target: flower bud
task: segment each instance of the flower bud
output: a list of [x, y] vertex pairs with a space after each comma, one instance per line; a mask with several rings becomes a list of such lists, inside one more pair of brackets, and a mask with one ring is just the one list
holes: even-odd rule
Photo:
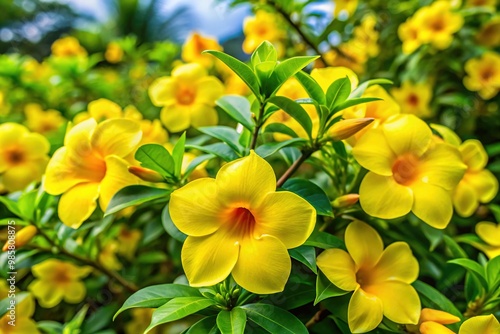
[[359, 198], [359, 194], [347, 194], [336, 198], [332, 203], [333, 207], [338, 208], [343, 208], [351, 206], [357, 203]]
[[358, 132], [373, 122], [374, 118], [357, 118], [351, 119], [341, 120], [333, 125], [329, 130], [329, 133], [333, 140], [337, 141], [346, 139], [350, 137]]
[[[15, 247], [18, 248], [23, 246], [27, 244], [37, 233], [37, 229], [34, 225], [30, 225], [25, 227], [20, 230], [15, 234], [14, 243]], [[7, 251], [12, 243], [7, 240], [2, 249], [2, 251]]]
[[443, 311], [431, 309], [429, 308], [423, 308], [421, 311], [420, 322], [430, 321], [446, 325], [455, 323], [460, 321], [460, 318], [449, 313]]
[[128, 169], [129, 172], [134, 175], [145, 181], [150, 182], [163, 182], [165, 181], [162, 175], [155, 171], [150, 169], [137, 166], [129, 166]]

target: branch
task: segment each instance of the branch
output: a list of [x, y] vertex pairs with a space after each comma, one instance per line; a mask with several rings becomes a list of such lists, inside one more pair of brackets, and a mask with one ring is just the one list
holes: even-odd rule
[[262, 125], [261, 119], [262, 119], [266, 103], [268, 102], [264, 101], [263, 101], [260, 106], [258, 116], [256, 119], [257, 120], [257, 124], [254, 129], [252, 136], [250, 147], [251, 150], [255, 149], [257, 143], [258, 135], [263, 124]]
[[302, 152], [301, 156], [290, 166], [280, 178], [277, 182], [277, 188], [281, 187], [286, 181], [289, 178], [294, 174], [301, 165], [304, 162], [311, 156], [314, 151], [312, 150], [308, 151]]

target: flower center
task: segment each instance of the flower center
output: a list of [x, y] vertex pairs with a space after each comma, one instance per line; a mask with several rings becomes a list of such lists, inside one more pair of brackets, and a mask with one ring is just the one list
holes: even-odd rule
[[11, 163], [9, 164], [16, 165], [20, 164], [25, 161], [25, 157], [24, 152], [21, 151], [15, 148], [13, 149], [8, 150], [5, 152], [6, 160]]
[[417, 96], [414, 94], [410, 94], [407, 99], [407, 102], [409, 105], [414, 107], [417, 106], [419, 101], [418, 96]]
[[371, 277], [370, 272], [373, 271], [373, 268], [371, 271], [366, 269], [360, 268], [356, 274], [356, 282], [362, 287], [360, 288], [365, 288], [370, 285], [371, 279]]
[[394, 163], [392, 167], [393, 176], [396, 182], [403, 185], [407, 185], [413, 181], [414, 181], [417, 175], [418, 160], [415, 156], [411, 155], [404, 155], [406, 156], [399, 157]]
[[178, 103], [184, 105], [191, 105], [194, 101], [196, 96], [196, 92], [193, 88], [189, 87], [183, 87], [177, 92], [176, 96]]
[[235, 230], [241, 236], [253, 236], [253, 234], [256, 222], [254, 217], [250, 210], [246, 208], [242, 207], [234, 208], [230, 214], [231, 222]]
[[59, 284], [64, 284], [70, 282], [71, 280], [70, 276], [66, 273], [66, 271], [61, 270], [57, 270], [57, 274], [54, 277], [54, 281]]
[[482, 79], [485, 81], [489, 81], [489, 79], [493, 77], [494, 73], [493, 73], [492, 69], [488, 68], [482, 72], [481, 75]]
[[445, 24], [442, 19], [435, 19], [430, 25], [431, 29], [437, 32], [444, 30], [445, 26]]

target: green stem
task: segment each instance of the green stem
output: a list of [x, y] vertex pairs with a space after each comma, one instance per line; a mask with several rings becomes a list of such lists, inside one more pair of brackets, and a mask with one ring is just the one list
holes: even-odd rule
[[263, 124], [262, 120], [266, 103], [267, 103], [267, 101], [263, 101], [260, 106], [259, 109], [258, 115], [256, 119], [257, 123], [254, 129], [252, 136], [250, 147], [251, 150], [255, 149], [257, 142], [258, 136], [261, 128]]

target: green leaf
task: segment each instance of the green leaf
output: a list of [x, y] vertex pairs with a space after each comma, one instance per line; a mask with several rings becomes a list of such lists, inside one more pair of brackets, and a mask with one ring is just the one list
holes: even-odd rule
[[412, 285], [418, 293], [422, 302], [422, 306], [425, 307], [444, 311], [459, 317], [462, 318], [462, 314], [455, 306], [452, 302], [437, 290], [431, 286], [421, 281], [417, 280]]
[[349, 293], [349, 291], [342, 290], [329, 281], [327, 277], [320, 271], [318, 274], [316, 284], [316, 297], [314, 301], [314, 306], [320, 302], [325, 299], [333, 297], [341, 296]]
[[138, 205], [146, 202], [158, 199], [163, 199], [167, 201], [171, 192], [171, 189], [163, 189], [141, 185], [132, 185], [121, 189], [113, 196], [105, 212], [105, 216], [115, 213], [123, 209], [134, 205]]
[[328, 88], [326, 94], [326, 103], [329, 110], [333, 110], [337, 106], [346, 101], [346, 100], [351, 92], [351, 84], [349, 78], [346, 76], [345, 78], [341, 78], [334, 81]]
[[245, 312], [240, 308], [235, 308], [230, 311], [222, 310], [218, 315], [216, 320], [217, 326], [222, 334], [243, 334], [245, 330], [247, 317]]
[[287, 311], [269, 304], [255, 303], [257, 304], [248, 304], [240, 307], [246, 312], [248, 319], [271, 333], [287, 334], [308, 334], [308, 331], [304, 324], [292, 314]]
[[199, 131], [224, 142], [229, 146], [236, 152], [241, 155], [243, 148], [239, 143], [239, 138], [240, 134], [234, 129], [230, 127], [224, 126], [212, 126], [210, 127], [202, 127], [198, 128]]
[[216, 304], [215, 300], [208, 299], [204, 297], [176, 297], [157, 309], [153, 313], [152, 320], [150, 324], [147, 328], [144, 333], [146, 333], [157, 326], [166, 323], [181, 319], [187, 316], [195, 313]]
[[296, 132], [286, 125], [281, 123], [271, 123], [264, 128], [264, 132], [269, 133], [280, 133], [284, 134], [293, 138], [297, 138], [299, 136], [295, 133]]
[[269, 295], [266, 299], [263, 300], [264, 303], [269, 303], [275, 306], [288, 310], [294, 309], [311, 303], [311, 302], [315, 297], [315, 287], [311, 285], [307, 284], [302, 284], [294, 282], [289, 281], [286, 285], [284, 291], [278, 294]]
[[294, 146], [298, 146], [307, 142], [308, 141], [302, 138], [293, 138], [291, 139], [280, 142], [267, 143], [260, 146], [256, 148], [255, 152], [260, 156], [263, 158], [267, 157], [275, 153], [281, 149], [285, 147]]
[[295, 119], [304, 129], [311, 139], [312, 127], [312, 122], [310, 117], [301, 105], [290, 99], [286, 97], [280, 96], [274, 96], [268, 100], [268, 102], [274, 104]]
[[252, 116], [250, 103], [247, 98], [241, 96], [235, 95], [226, 95], [216, 100], [216, 105], [226, 112], [229, 116], [237, 122], [241, 124], [246, 128], [252, 132], [255, 126], [254, 120]]
[[4, 196], [0, 196], [0, 203], [4, 204], [8, 211], [19, 217], [24, 218], [21, 213], [18, 207], [18, 204], [12, 200]]
[[256, 64], [254, 68], [258, 78], [260, 82], [264, 92], [268, 91], [270, 89], [266, 88], [269, 86], [270, 82], [269, 78], [273, 72], [276, 66], [276, 62], [274, 61], [267, 61], [260, 63]]
[[251, 57], [251, 63], [255, 70], [256, 65], [266, 61], [276, 62], [277, 60], [277, 54], [276, 50], [272, 44], [273, 43], [271, 43], [267, 41], [263, 41], [255, 50], [252, 54]]
[[308, 180], [300, 178], [290, 178], [283, 184], [282, 188], [292, 192], [298, 195], [303, 198], [307, 201], [315, 208], [318, 215], [329, 216], [333, 216], [333, 212], [332, 207], [328, 198], [324, 191], [318, 186], [312, 182]]
[[178, 140], [175, 145], [172, 151], [172, 156], [174, 163], [175, 168], [174, 170], [174, 174], [177, 179], [179, 179], [181, 174], [182, 165], [184, 153], [185, 152], [186, 132], [184, 132]]
[[162, 284], [160, 285], [155, 285], [144, 288], [136, 292], [130, 296], [116, 313], [113, 318], [113, 320], [121, 313], [126, 310], [133, 308], [158, 308], [174, 298], [181, 297], [190, 297], [201, 298], [200, 292], [195, 288], [189, 286], [176, 284]]
[[220, 60], [228, 66], [236, 74], [241, 78], [255, 95], [256, 97], [260, 99], [260, 94], [259, 83], [258, 79], [254, 73], [249, 66], [237, 59], [231, 56], [219, 51], [211, 50], [207, 50], [202, 52], [211, 54]]
[[443, 238], [445, 242], [446, 245], [450, 251], [454, 258], [467, 258], [467, 254], [454, 239], [444, 234]]
[[89, 307], [88, 305], [84, 305], [73, 318], [67, 323], [66, 324], [63, 329], [63, 334], [69, 334], [80, 333], [80, 329], [86, 316]]
[[278, 64], [272, 74], [269, 80], [270, 84], [269, 86], [274, 90], [267, 92], [269, 97], [274, 95], [277, 91], [286, 81], [288, 79], [304, 68], [306, 66], [315, 60], [319, 58], [319, 56], [301, 56], [288, 59]]
[[364, 92], [369, 86], [386, 84], [392, 85], [394, 83], [390, 80], [382, 78], [378, 79], [374, 79], [366, 81], [361, 84], [350, 94], [349, 98], [358, 98], [362, 96]]
[[225, 143], [214, 143], [216, 144], [205, 145], [207, 146], [193, 145], [186, 145], [186, 147], [199, 150], [203, 152], [212, 154], [226, 161], [227, 163], [240, 157], [234, 152], [234, 150]]
[[18, 305], [27, 297], [29, 296], [29, 292], [16, 292], [15, 297], [13, 298], [6, 297], [0, 301], [0, 318], [1, 318], [9, 311], [9, 307], [13, 307], [10, 305], [14, 305], [10, 302], [15, 300], [15, 305]]
[[20, 212], [23, 218], [27, 220], [33, 220], [34, 218], [34, 214], [36, 207], [35, 202], [37, 198], [37, 190], [35, 190], [23, 194], [19, 199], [17, 203]]
[[357, 105], [374, 101], [382, 100], [381, 98], [371, 97], [364, 97], [360, 98], [355, 98], [349, 99], [344, 102], [337, 105], [333, 108], [332, 113], [335, 113], [341, 110]]
[[162, 145], [156, 144], [145, 144], [140, 147], [135, 154], [135, 159], [141, 162], [141, 166], [151, 169], [158, 172], [163, 176], [167, 178], [175, 176], [175, 165], [174, 160], [170, 154]]
[[304, 244], [304, 245], [308, 246], [312, 246], [324, 249], [335, 248], [345, 248], [344, 242], [340, 238], [336, 237], [329, 233], [324, 232], [315, 230], [309, 237]]
[[303, 245], [296, 248], [290, 249], [288, 251], [291, 257], [298, 261], [302, 263], [310, 269], [316, 274], [317, 272], [316, 259], [316, 255], [315, 248], [311, 246], [305, 246]]
[[162, 212], [161, 218], [162, 220], [162, 224], [167, 233], [172, 237], [180, 242], [184, 242], [187, 237], [187, 236], [178, 229], [173, 222], [169, 213], [169, 204], [167, 203]]
[[216, 316], [209, 316], [211, 317], [206, 317], [200, 320], [191, 326], [187, 331], [183, 332], [185, 334], [204, 334], [211, 333], [215, 326], [215, 328], [217, 328], [216, 321]]
[[498, 256], [490, 260], [486, 266], [486, 272], [487, 280], [489, 284], [490, 290], [498, 284], [500, 280], [500, 256]]
[[215, 158], [215, 155], [211, 154], [207, 154], [199, 156], [192, 160], [184, 172], [184, 177], [188, 177], [196, 168], [197, 167], [206, 161], [211, 159]]
[[448, 263], [456, 264], [461, 266], [466, 269], [478, 279], [481, 284], [484, 288], [486, 291], [488, 288], [488, 284], [486, 278], [486, 273], [484, 267], [483, 267], [478, 263], [469, 259], [464, 258], [461, 258], [457, 259], [449, 260]]
[[315, 79], [310, 76], [310, 75], [303, 71], [300, 71], [295, 74], [295, 76], [299, 82], [306, 91], [311, 98], [321, 105], [324, 105], [326, 102], [325, 94], [320, 85], [316, 81]]

